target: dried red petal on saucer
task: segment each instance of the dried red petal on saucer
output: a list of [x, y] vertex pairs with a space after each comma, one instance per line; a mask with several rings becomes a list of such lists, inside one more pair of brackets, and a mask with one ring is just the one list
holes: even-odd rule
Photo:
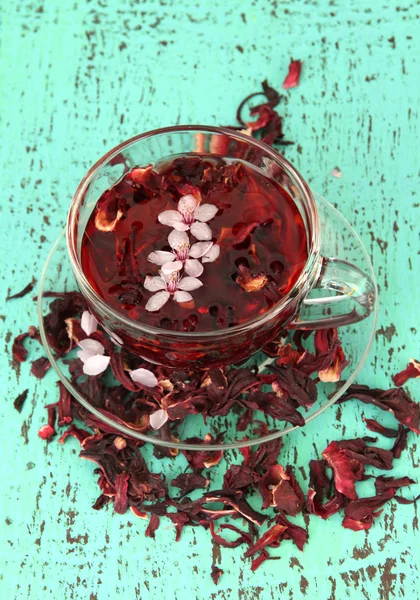
[[255, 486], [258, 482], [260, 478], [259, 474], [252, 469], [246, 466], [242, 465], [231, 465], [225, 473], [223, 487], [230, 489], [245, 489], [251, 486]]
[[303, 62], [299, 60], [294, 60], [292, 59], [289, 65], [289, 70], [287, 75], [282, 85], [283, 89], [287, 89], [291, 88], [296, 87], [299, 83]]
[[410, 359], [410, 361], [407, 368], [393, 376], [393, 381], [396, 386], [399, 387], [405, 384], [408, 379], [412, 378], [416, 378], [420, 377], [420, 362], [414, 359]]
[[404, 425], [416, 433], [420, 435], [420, 404], [413, 401], [407, 393], [401, 388], [392, 388], [388, 390], [374, 389], [364, 385], [352, 385], [339, 400], [340, 403], [351, 399], [356, 399], [367, 404], [372, 404], [386, 411], [392, 412], [397, 421]]
[[93, 434], [83, 429], [77, 427], [72, 423], [65, 432], [61, 436], [58, 440], [58, 443], [63, 444], [68, 437], [73, 437], [77, 439], [81, 444], [84, 439]]

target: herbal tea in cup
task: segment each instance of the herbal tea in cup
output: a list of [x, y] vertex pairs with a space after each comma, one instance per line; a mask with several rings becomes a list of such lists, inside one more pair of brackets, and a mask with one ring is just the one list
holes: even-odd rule
[[[244, 360], [288, 325], [301, 326], [297, 318], [303, 300], [311, 288], [325, 282], [329, 264], [320, 256], [320, 233], [315, 203], [305, 182], [287, 161], [267, 146], [242, 134], [222, 129], [187, 126], [160, 130], [139, 136], [109, 153], [94, 166], [82, 182], [73, 200], [68, 223], [69, 252], [78, 284], [99, 322], [131, 351], [154, 363], [183, 367], [191, 364], [208, 367]], [[340, 268], [342, 294], [347, 294], [357, 279], [364, 300], [354, 314], [314, 319], [308, 326], [333, 326], [338, 318], [356, 321], [368, 314], [369, 280], [355, 268], [343, 262]]]

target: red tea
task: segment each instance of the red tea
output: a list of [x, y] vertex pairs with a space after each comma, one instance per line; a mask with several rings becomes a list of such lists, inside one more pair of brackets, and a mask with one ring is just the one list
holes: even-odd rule
[[152, 326], [181, 331], [211, 331], [240, 324], [265, 312], [291, 290], [307, 260], [307, 239], [303, 220], [292, 198], [273, 180], [254, 167], [239, 161], [229, 162], [219, 157], [188, 155], [163, 161], [153, 166], [133, 169], [111, 188], [103, 193], [89, 219], [83, 236], [81, 255], [83, 272], [94, 289], [110, 305], [135, 320]]

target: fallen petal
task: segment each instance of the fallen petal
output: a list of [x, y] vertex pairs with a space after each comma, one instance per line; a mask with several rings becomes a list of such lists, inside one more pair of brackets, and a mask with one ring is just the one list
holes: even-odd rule
[[170, 293], [166, 291], [160, 291], [152, 296], [148, 301], [145, 307], [147, 311], [152, 312], [158, 311], [170, 298]]
[[97, 319], [88, 311], [84, 311], [82, 314], [81, 321], [81, 326], [85, 333], [89, 336], [93, 333], [97, 331], [97, 327], [98, 323]]
[[138, 369], [130, 371], [130, 377], [134, 382], [139, 383], [148, 387], [154, 387], [158, 385], [158, 381], [156, 377], [153, 372], [147, 369], [142, 368], [138, 368]]
[[110, 361], [110, 357], [97, 354], [87, 359], [83, 366], [83, 371], [86, 375], [95, 376], [100, 374], [105, 371], [108, 366]]
[[203, 284], [200, 280], [194, 277], [183, 277], [178, 283], [177, 287], [181, 290], [187, 291], [191, 291], [200, 288]]
[[168, 418], [168, 414], [166, 410], [162, 409], [159, 410], [150, 415], [150, 424], [152, 428], [156, 430], [159, 429], [167, 422]]
[[195, 259], [187, 259], [185, 262], [185, 269], [186, 273], [192, 277], [198, 277], [203, 273], [204, 269], [203, 265], [201, 264], [199, 260]]
[[161, 266], [165, 264], [175, 260], [175, 256], [173, 253], [165, 251], [154, 251], [148, 255], [147, 260], [152, 263]]
[[196, 239], [201, 240], [211, 240], [212, 236], [211, 230], [206, 223], [198, 222], [194, 222], [190, 228], [192, 234]]
[[215, 216], [219, 209], [215, 205], [207, 204], [203, 204], [196, 208], [194, 215], [195, 219], [201, 222], [206, 222], [210, 220]]

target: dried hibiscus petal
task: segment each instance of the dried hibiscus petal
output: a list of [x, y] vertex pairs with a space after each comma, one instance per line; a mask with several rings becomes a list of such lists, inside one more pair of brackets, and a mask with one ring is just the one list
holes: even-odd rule
[[160, 519], [158, 515], [154, 514], [150, 515], [150, 519], [147, 529], [146, 527], [145, 536], [148, 537], [155, 538], [155, 532], [158, 528], [160, 524]]
[[391, 449], [392, 455], [393, 453], [394, 458], [400, 458], [402, 451], [406, 448], [407, 444], [407, 439], [409, 431], [410, 430], [399, 424], [398, 429], [397, 436], [392, 448]]
[[279, 510], [281, 510], [292, 516], [296, 515], [301, 511], [304, 504], [304, 495], [292, 473], [290, 465], [285, 471], [282, 466], [277, 464], [269, 468], [259, 482], [258, 488], [263, 500], [262, 508], [266, 509], [270, 506], [274, 506]]
[[92, 434], [83, 429], [79, 428], [72, 424], [68, 428], [61, 436], [58, 440], [58, 443], [63, 444], [68, 437], [73, 437], [77, 439], [80, 443]]
[[259, 410], [278, 420], [285, 420], [293, 425], [300, 426], [306, 425], [303, 415], [296, 410], [290, 403], [278, 397], [275, 393], [269, 392], [250, 392], [241, 402], [245, 407], [251, 410]]
[[352, 399], [357, 399], [367, 404], [372, 404], [384, 410], [392, 412], [397, 421], [404, 425], [416, 433], [420, 434], [420, 404], [413, 401], [402, 388], [392, 388], [388, 390], [374, 389], [364, 385], [352, 385], [338, 402], [343, 402]]
[[310, 475], [309, 486], [310, 488], [314, 489], [317, 495], [317, 499], [321, 501], [330, 494], [331, 488], [331, 481], [326, 472], [326, 465], [324, 460], [311, 460], [309, 464]]
[[35, 285], [36, 281], [34, 278], [30, 283], [25, 286], [21, 291], [12, 295], [8, 294], [6, 298], [6, 302], [13, 299], [17, 299], [21, 298], [30, 293], [33, 289]]
[[273, 526], [266, 532], [245, 552], [244, 557], [247, 558], [252, 556], [258, 552], [264, 549], [268, 546], [272, 546], [276, 547], [279, 546], [282, 539], [284, 533], [287, 529], [287, 527], [279, 523], [278, 523]]
[[[207, 450], [199, 451], [182, 450], [182, 452], [193, 469], [200, 470], [212, 467], [218, 464], [221, 460], [223, 456], [223, 450], [211, 451]], [[189, 443], [194, 443], [198, 444], [202, 443], [211, 444], [214, 440], [211, 434], [206, 434], [203, 441], [198, 438], [191, 438], [186, 441]]]
[[375, 488], [377, 495], [383, 494], [385, 490], [392, 488], [397, 489], [402, 487], [409, 486], [416, 483], [415, 481], [408, 477], [395, 478], [391, 477], [380, 476], [375, 479]]
[[252, 469], [246, 466], [242, 465], [231, 465], [225, 473], [223, 487], [230, 489], [244, 489], [257, 484], [260, 478], [260, 476]]
[[378, 510], [388, 501], [395, 496], [395, 488], [387, 488], [383, 493], [373, 497], [359, 499], [351, 502], [345, 507], [344, 511], [345, 517], [343, 521], [343, 526], [354, 530], [369, 529], [373, 523], [373, 519], [380, 515], [381, 511]]
[[375, 441], [378, 439], [366, 437], [349, 440], [343, 440], [335, 443], [341, 448], [345, 450], [348, 457], [360, 461], [361, 463], [370, 465], [380, 469], [390, 470], [392, 467], [392, 463], [394, 456], [392, 451], [372, 446], [367, 446], [366, 441]]
[[282, 366], [280, 367], [273, 367], [277, 375], [279, 385], [287, 394], [289, 398], [301, 406], [310, 406], [317, 400], [317, 390], [315, 382], [307, 375], [301, 372], [297, 369], [289, 366]]
[[180, 488], [182, 495], [187, 494], [192, 491], [199, 488], [205, 488], [209, 486], [210, 481], [200, 474], [182, 473], [175, 478], [171, 481], [171, 485], [174, 487]]
[[308, 532], [303, 528], [292, 523], [283, 515], [279, 513], [275, 519], [277, 523], [279, 523], [287, 528], [283, 535], [283, 539], [291, 539], [298, 548], [302, 551], [305, 543], [307, 543], [308, 537]]
[[364, 420], [368, 429], [376, 433], [379, 433], [385, 437], [390, 438], [396, 438], [398, 434], [398, 431], [390, 428], [386, 428], [377, 421], [373, 419], [364, 418]]
[[325, 520], [334, 514], [335, 514], [346, 504], [347, 500], [343, 494], [336, 492], [326, 503], [322, 504], [316, 496], [316, 492], [310, 487], [308, 491], [307, 508], [308, 512], [320, 517]]
[[248, 293], [256, 292], [262, 290], [266, 286], [268, 282], [268, 278], [265, 274], [261, 272], [256, 275], [252, 275], [250, 270], [245, 266], [241, 264], [239, 267], [239, 274], [236, 278], [236, 282]]
[[244, 543], [252, 544], [252, 537], [248, 534], [237, 529], [232, 527], [232, 529], [240, 533], [240, 536], [236, 540], [230, 541], [227, 540], [216, 533], [213, 520], [209, 525], [210, 531], [213, 539], [220, 545], [224, 547], [230, 548], [234, 548]]
[[190, 519], [188, 515], [182, 512], [178, 512], [176, 513], [167, 513], [167, 516], [171, 519], [175, 526], [176, 534], [175, 542], [179, 542], [183, 528], [188, 522], [189, 524]]
[[124, 214], [122, 208], [124, 205], [124, 201], [116, 194], [111, 190], [107, 190], [101, 197], [97, 204], [95, 218], [95, 225], [98, 230], [104, 232], [109, 232], [114, 230], [118, 222]]
[[361, 479], [364, 473], [364, 467], [363, 463], [356, 459], [349, 457], [345, 449], [341, 448], [338, 442], [331, 442], [323, 452], [322, 455], [332, 469], [334, 474], [334, 479], [336, 490], [351, 500], [355, 500], [357, 496], [354, 483]]
[[58, 382], [59, 389], [58, 414], [58, 425], [62, 426], [66, 424], [70, 424], [72, 421], [71, 403], [72, 399], [71, 394], [63, 384], [62, 382]]
[[396, 386], [399, 387], [405, 384], [408, 379], [412, 378], [416, 378], [420, 377], [420, 362], [414, 359], [410, 359], [410, 361], [407, 368], [393, 376], [393, 381]]
[[42, 379], [45, 375], [51, 366], [49, 359], [45, 357], [41, 357], [32, 362], [31, 369], [31, 374], [38, 378], [38, 379]]
[[287, 75], [283, 83], [283, 88], [286, 89], [292, 88], [298, 86], [299, 82], [303, 61], [297, 60], [292, 59], [289, 65], [289, 70]]

